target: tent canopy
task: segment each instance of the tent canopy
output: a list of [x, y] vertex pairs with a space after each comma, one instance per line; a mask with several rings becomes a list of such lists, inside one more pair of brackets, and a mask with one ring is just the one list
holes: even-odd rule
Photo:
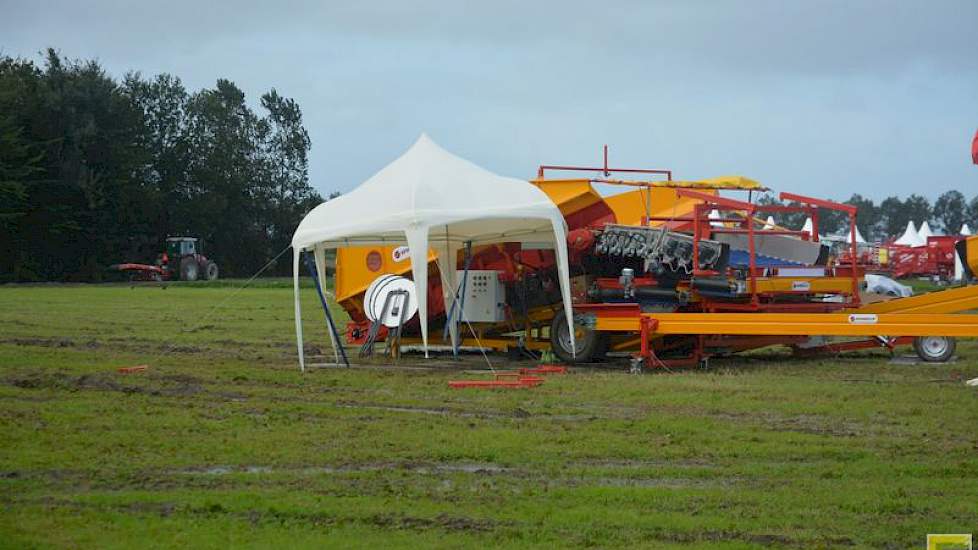
[[807, 232], [813, 236], [814, 230], [814, 226], [813, 221], [811, 217], [807, 217], [800, 231]]
[[918, 233], [922, 241], [926, 243], [928, 237], [933, 236], [934, 234], [929, 225], [928, 221], [924, 220], [920, 226]]
[[[864, 238], [858, 228], [858, 227], [855, 228], [856, 244], [862, 244], [866, 243]], [[852, 243], [852, 236], [850, 232], [846, 232], [846, 236], [845, 241], [848, 245]]]
[[901, 237], [896, 240], [893, 244], [914, 247], [918, 247], [926, 245], [926, 241], [920, 237], [912, 220], [908, 222], [905, 231]]
[[438, 255], [438, 263], [447, 311], [455, 302], [457, 252], [467, 243], [517, 242], [555, 249], [560, 287], [572, 345], [574, 335], [567, 260], [566, 223], [558, 207], [537, 187], [524, 180], [499, 176], [446, 151], [423, 134], [408, 151], [352, 191], [315, 207], [300, 223], [293, 237], [296, 327], [300, 364], [304, 369], [300, 307], [298, 297], [299, 257], [303, 251], [315, 251], [318, 263], [324, 249], [360, 245], [407, 245], [411, 250], [412, 273], [419, 305], [418, 312], [426, 355], [428, 333], [427, 320], [428, 254], [415, 252], [434, 248]]

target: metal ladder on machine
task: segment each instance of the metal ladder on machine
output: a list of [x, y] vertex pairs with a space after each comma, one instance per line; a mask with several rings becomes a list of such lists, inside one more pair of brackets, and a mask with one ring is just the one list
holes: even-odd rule
[[406, 314], [409, 308], [410, 293], [403, 289], [390, 291], [385, 297], [381, 312], [377, 319], [371, 322], [366, 339], [359, 352], [360, 357], [373, 356], [373, 349], [381, 329], [385, 325], [384, 321], [390, 316], [394, 316], [398, 321], [396, 326], [389, 331], [384, 350], [384, 354], [397, 358], [400, 353], [400, 342], [403, 327], [406, 321]]

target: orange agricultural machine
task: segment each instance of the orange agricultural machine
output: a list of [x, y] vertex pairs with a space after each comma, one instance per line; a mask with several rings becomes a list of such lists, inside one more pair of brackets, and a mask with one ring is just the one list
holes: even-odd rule
[[[914, 297], [890, 299], [866, 293], [862, 266], [833, 256], [831, 249], [818, 241], [819, 209], [835, 210], [846, 214], [853, 243], [845, 256], [857, 257], [855, 207], [783, 192], [780, 197], [793, 206], [765, 206], [753, 203], [754, 194], [768, 190], [756, 181], [737, 176], [694, 181], [677, 181], [670, 170], [608, 168], [606, 150], [603, 167], [541, 166], [533, 182], [559, 207], [566, 220], [576, 339], [573, 349], [561, 305], [552, 250], [510, 243], [468, 248], [457, 258], [460, 304], [456, 311], [446, 313], [433, 251], [429, 251], [428, 316], [431, 329], [463, 321], [461, 345], [511, 352], [551, 350], [566, 363], [600, 361], [608, 352], [630, 352], [636, 367], [660, 367], [702, 364], [711, 356], [784, 344], [803, 354], [911, 344], [925, 361], [946, 361], [955, 353], [955, 337], [978, 337], [978, 316], [959, 314], [978, 307], [978, 287], [962, 287]], [[346, 333], [348, 342], [369, 345], [392, 329], [374, 321], [384, 288], [410, 273], [410, 249], [402, 247], [346, 247], [336, 251], [335, 297], [351, 317]], [[802, 212], [813, 219], [813, 231], [795, 231], [767, 225], [761, 216], [776, 212]], [[417, 319], [412, 317], [396, 330], [402, 344], [416, 343]], [[576, 174], [571, 177], [547, 177], [556, 172]]]

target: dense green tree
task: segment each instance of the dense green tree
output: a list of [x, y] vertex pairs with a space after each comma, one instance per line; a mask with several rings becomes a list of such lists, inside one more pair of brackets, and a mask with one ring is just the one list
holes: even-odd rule
[[978, 232], [978, 194], [968, 203], [967, 214], [965, 222], [969, 224], [971, 231]]
[[323, 199], [309, 186], [307, 154], [311, 145], [297, 104], [273, 90], [261, 98], [264, 115], [255, 114], [245, 101], [245, 93], [228, 80], [218, 80], [215, 88], [188, 93], [178, 78], [163, 74], [147, 80], [132, 72], [117, 84], [95, 61], [74, 61], [49, 49], [41, 66], [26, 60], [0, 57], [0, 249], [0, 280], [96, 280], [103, 276], [107, 265], [125, 259], [151, 261], [167, 235], [191, 234], [208, 240], [207, 252], [219, 262], [225, 274], [249, 274], [286, 246], [301, 216]]
[[860, 232], [866, 240], [871, 241], [877, 238], [881, 232], [880, 224], [881, 220], [881, 214], [880, 210], [871, 199], [866, 198], [859, 194], [854, 194], [845, 203], [857, 207], [857, 226]]
[[933, 212], [935, 219], [939, 221], [943, 230], [947, 234], [956, 234], [959, 230], [966, 219], [968, 207], [967, 201], [965, 197], [960, 191], [953, 190], [944, 193], [938, 198], [934, 205]]
[[903, 233], [909, 221], [913, 221], [918, 228], [924, 221], [932, 222], [933, 210], [928, 200], [922, 196], [914, 194], [909, 196], [906, 200], [902, 200], [897, 197], [889, 197], [880, 204], [881, 223], [888, 237], [897, 237]]

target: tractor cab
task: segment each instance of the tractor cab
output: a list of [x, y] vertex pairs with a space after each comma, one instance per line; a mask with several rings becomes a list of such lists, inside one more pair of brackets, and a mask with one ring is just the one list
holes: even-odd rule
[[197, 239], [193, 238], [178, 237], [166, 238], [166, 250], [169, 256], [177, 258], [187, 255], [192, 255], [196, 253], [196, 243]]
[[194, 256], [199, 252], [198, 239], [191, 237], [171, 237], [166, 239], [166, 253], [170, 258], [177, 259], [187, 256]]
[[164, 260], [167, 269], [171, 274], [171, 278], [187, 281], [192, 281], [202, 278], [213, 280], [218, 277], [218, 269], [216, 264], [208, 259], [201, 253], [202, 243], [199, 238], [189, 237], [167, 237], [166, 242]]

